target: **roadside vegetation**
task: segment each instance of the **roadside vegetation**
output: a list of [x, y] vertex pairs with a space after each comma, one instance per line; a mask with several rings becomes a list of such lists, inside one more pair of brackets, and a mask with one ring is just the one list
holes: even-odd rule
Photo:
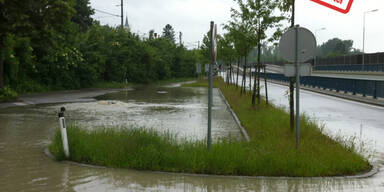
[[97, 21], [92, 19], [95, 10], [91, 8], [89, 0], [58, 0], [52, 1], [38, 0], [21, 3], [18, 1], [6, 0], [0, 2], [1, 20], [0, 33], [0, 102], [11, 99], [16, 93], [21, 94], [36, 92], [45, 92], [53, 90], [60, 90], [99, 87], [103, 88], [116, 87], [122, 87], [117, 83], [125, 83], [125, 81], [144, 84], [169, 79], [191, 77], [195, 76], [195, 65], [201, 58], [199, 50], [189, 50], [181, 43], [175, 41], [175, 29], [168, 23], [161, 32], [152, 30], [144, 36], [132, 31], [138, 31], [127, 26], [112, 27], [107, 25], [102, 25]]
[[[338, 139], [338, 142], [322, 133], [322, 129], [314, 122], [305, 117], [301, 119], [302, 127], [302, 145], [296, 150], [295, 133], [289, 129], [289, 115], [282, 109], [266, 104], [264, 100], [256, 109], [250, 105], [252, 92], [240, 95], [237, 87], [225, 84], [222, 79], [214, 79], [215, 86], [220, 88], [242, 123], [251, 138], [251, 142], [223, 138], [213, 143], [211, 150], [207, 152], [205, 140], [199, 141], [178, 138], [170, 133], [159, 133], [153, 130], [132, 127], [120, 128], [98, 128], [90, 130], [74, 125], [69, 126], [67, 130], [71, 156], [68, 160], [89, 164], [118, 168], [126, 168], [142, 170], [225, 175], [268, 176], [290, 176], [297, 177], [320, 176], [335, 176], [352, 175], [371, 170], [370, 163], [357, 153], [352, 142]], [[62, 148], [60, 131], [58, 129], [49, 148], [57, 160], [66, 160]], [[186, 85], [186, 87], [207, 86], [207, 80], [199, 80], [195, 83]]]

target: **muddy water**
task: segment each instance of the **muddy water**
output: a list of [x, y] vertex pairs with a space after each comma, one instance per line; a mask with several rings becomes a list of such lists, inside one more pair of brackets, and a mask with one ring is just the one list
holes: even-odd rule
[[[368, 179], [279, 179], [261, 178], [257, 179], [192, 176], [135, 171], [131, 170], [108, 169], [84, 167], [76, 165], [56, 162], [44, 156], [43, 150], [48, 144], [57, 124], [56, 112], [61, 105], [40, 105], [35, 106], [4, 109], [0, 110], [0, 191], [137, 191], [384, 191], [384, 175], [382, 171], [377, 175]], [[84, 126], [101, 125], [104, 121], [107, 125], [122, 126], [131, 123], [147, 126], [163, 123], [161, 130], [169, 127], [172, 132], [187, 136], [203, 138], [206, 125], [205, 115], [197, 116], [196, 112], [205, 113], [206, 93], [205, 89], [187, 89], [173, 90], [169, 88], [149, 89], [143, 88], [135, 92], [126, 92], [107, 95], [97, 102], [66, 104], [68, 118]], [[214, 126], [216, 137], [232, 135], [240, 135], [236, 127], [216, 122]], [[214, 118], [228, 121], [232, 118], [224, 113], [225, 108], [219, 96], [215, 93], [215, 112], [223, 114]], [[192, 118], [195, 124], [200, 124], [203, 128], [195, 127], [187, 118]], [[141, 91], [145, 91], [145, 95], [136, 94]], [[189, 117], [189, 113], [196, 115]], [[181, 126], [172, 126], [174, 123]]]

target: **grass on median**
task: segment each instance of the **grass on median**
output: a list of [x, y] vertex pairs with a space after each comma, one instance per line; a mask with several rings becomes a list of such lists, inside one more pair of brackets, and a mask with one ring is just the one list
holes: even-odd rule
[[[302, 119], [302, 140], [301, 147], [297, 150], [295, 146], [295, 134], [289, 130], [289, 115], [281, 109], [263, 104], [255, 109], [251, 108], [249, 95], [240, 97], [239, 91], [233, 86], [228, 86], [221, 80], [215, 80], [216, 84], [222, 91], [251, 137], [251, 142], [223, 139], [213, 144], [210, 152], [206, 150], [205, 140], [201, 141], [177, 140], [175, 136], [169, 133], [161, 133], [151, 130], [137, 129], [130, 127], [124, 129], [102, 128], [90, 131], [74, 125], [67, 128], [71, 156], [70, 160], [78, 162], [111, 167], [145, 170], [226, 175], [269, 176], [327, 176], [350, 175], [369, 170], [371, 167], [365, 159], [356, 153], [354, 147], [344, 140], [337, 142], [323, 134], [321, 130], [315, 123], [305, 118]], [[58, 160], [65, 160], [61, 145], [60, 131], [57, 131], [50, 146], [50, 150]]]

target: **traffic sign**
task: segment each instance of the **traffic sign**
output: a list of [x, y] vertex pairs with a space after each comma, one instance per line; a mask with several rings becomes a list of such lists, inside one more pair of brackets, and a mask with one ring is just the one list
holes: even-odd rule
[[345, 14], [349, 12], [351, 8], [353, 1], [354, 0], [310, 0], [312, 1], [329, 8]]
[[[298, 55], [297, 62], [302, 63], [314, 57], [316, 48], [316, 41], [315, 37], [312, 32], [305, 28], [301, 27], [296, 27], [290, 29], [282, 35], [282, 36], [280, 40], [280, 55], [285, 59], [290, 62], [295, 62], [296, 51], [295, 46], [297, 41]], [[298, 37], [296, 42], [296, 36]], [[297, 35], [296, 32], [296, 28], [297, 30]]]
[[196, 72], [197, 74], [201, 74], [201, 64], [196, 64]]
[[217, 59], [217, 25], [215, 24], [213, 28], [213, 31], [211, 35], [213, 36], [211, 36], [213, 43], [212, 54], [213, 58], [213, 62], [216, 63]]

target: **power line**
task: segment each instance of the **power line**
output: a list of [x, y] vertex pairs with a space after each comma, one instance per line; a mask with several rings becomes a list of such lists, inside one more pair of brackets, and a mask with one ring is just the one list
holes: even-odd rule
[[94, 9], [95, 11], [106, 14], [117, 17], [121, 17], [122, 16], [118, 15], [104, 11], [96, 9]]

